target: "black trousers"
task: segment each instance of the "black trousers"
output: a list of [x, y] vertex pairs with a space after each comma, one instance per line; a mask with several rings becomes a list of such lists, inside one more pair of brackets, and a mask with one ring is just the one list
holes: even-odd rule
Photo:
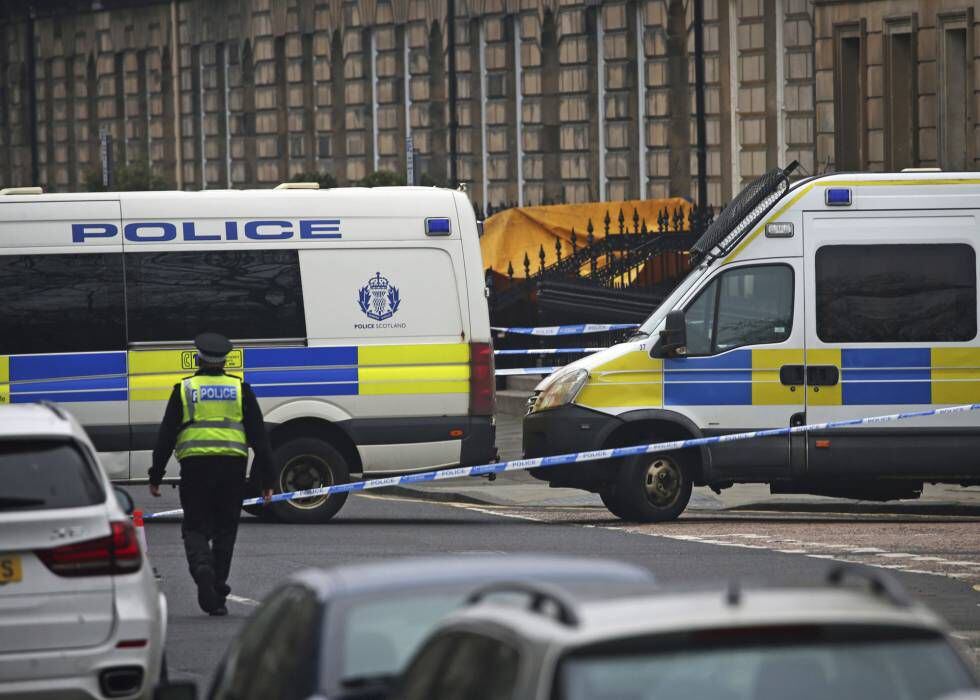
[[203, 566], [214, 570], [216, 587], [220, 595], [227, 594], [226, 584], [230, 571], [245, 488], [246, 458], [231, 456], [189, 457], [181, 461], [180, 499], [183, 510], [182, 535], [191, 576], [196, 578], [197, 571]]

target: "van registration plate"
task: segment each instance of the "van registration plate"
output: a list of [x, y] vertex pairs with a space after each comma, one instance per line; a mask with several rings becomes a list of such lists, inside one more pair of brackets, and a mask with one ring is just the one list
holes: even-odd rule
[[18, 555], [8, 555], [0, 554], [0, 586], [10, 583], [16, 583], [21, 581], [23, 577], [21, 559]]

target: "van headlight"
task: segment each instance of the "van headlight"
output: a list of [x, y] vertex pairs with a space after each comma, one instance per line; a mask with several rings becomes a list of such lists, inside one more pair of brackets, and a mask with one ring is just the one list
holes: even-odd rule
[[535, 402], [532, 412], [538, 412], [566, 405], [574, 400], [588, 380], [588, 371], [584, 369], [578, 369], [563, 374], [551, 381], [542, 391]]

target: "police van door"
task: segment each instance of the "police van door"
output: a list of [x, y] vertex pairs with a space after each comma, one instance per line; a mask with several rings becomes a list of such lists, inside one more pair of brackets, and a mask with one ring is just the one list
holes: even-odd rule
[[[977, 346], [977, 261], [974, 243], [979, 221], [977, 212], [966, 210], [918, 211], [874, 212], [818, 212], [805, 214], [804, 227], [807, 297], [814, 310], [814, 322], [807, 325], [807, 421], [812, 423], [921, 410], [936, 406], [975, 402], [980, 394], [980, 350]], [[866, 477], [940, 478], [978, 472], [969, 459], [980, 447], [980, 416], [973, 414], [937, 417], [812, 433], [807, 436], [807, 473], [813, 477], [844, 475], [856, 480]]]
[[[802, 291], [802, 263], [798, 257], [731, 264], [720, 269], [686, 305], [687, 357], [664, 360], [664, 408], [686, 414], [707, 436], [789, 426], [801, 416], [804, 404], [803, 377], [804, 301]], [[790, 439], [784, 436], [712, 445], [712, 466], [716, 477], [762, 478], [790, 473]]]

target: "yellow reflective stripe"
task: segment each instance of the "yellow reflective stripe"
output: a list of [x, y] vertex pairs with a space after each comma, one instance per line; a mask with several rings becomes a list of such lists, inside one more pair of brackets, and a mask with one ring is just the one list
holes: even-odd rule
[[591, 370], [589, 381], [576, 398], [574, 403], [585, 407], [598, 408], [629, 407], [660, 407], [663, 401], [663, 361], [658, 358], [651, 358], [646, 350], [637, 350], [615, 357]]
[[469, 392], [469, 384], [470, 370], [468, 365], [459, 365], [395, 367], [360, 367], [358, 371], [359, 395], [410, 394], [460, 394]]
[[976, 402], [980, 396], [980, 348], [931, 348], [931, 399], [933, 404], [955, 404]]
[[752, 405], [802, 405], [804, 401], [803, 386], [793, 388], [782, 384], [780, 378], [780, 370], [783, 365], [803, 365], [804, 354], [802, 349], [752, 349]]
[[434, 365], [439, 364], [469, 364], [469, 348], [468, 344], [453, 343], [451, 344], [391, 345], [382, 345], [360, 346], [358, 350], [358, 366]]
[[9, 403], [10, 399], [9, 374], [9, 356], [0, 356], [0, 403]]
[[[169, 399], [173, 386], [197, 371], [193, 362], [188, 360], [188, 353], [193, 357], [194, 351], [174, 349], [176, 350], [133, 350], [128, 352], [130, 401], [165, 401]], [[242, 349], [235, 349], [229, 355], [229, 362], [233, 362], [240, 368], [243, 361]], [[242, 369], [226, 370], [228, 374], [244, 379]]]

